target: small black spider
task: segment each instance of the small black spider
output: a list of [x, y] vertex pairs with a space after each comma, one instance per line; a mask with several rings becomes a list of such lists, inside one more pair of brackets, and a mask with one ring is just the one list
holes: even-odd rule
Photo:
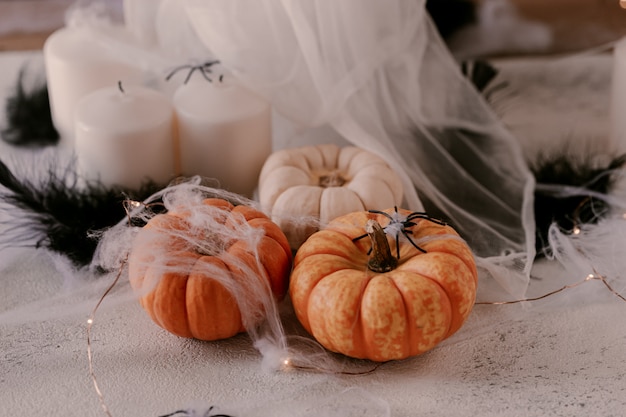
[[174, 412], [164, 415], [159, 417], [176, 417], [174, 416], [185, 417], [234, 417], [229, 415], [223, 414], [211, 414], [212, 409], [213, 411], [214, 406], [210, 406], [208, 410], [202, 415], [196, 414], [196, 411], [192, 410], [178, 410]]
[[[447, 224], [440, 220], [430, 217], [426, 212], [412, 212], [402, 220], [400, 219], [397, 206], [394, 206], [395, 213], [391, 215], [385, 212], [377, 210], [368, 210], [369, 213], [378, 214], [385, 216], [390, 220], [389, 224], [382, 229], [386, 232], [389, 228], [395, 235], [395, 241], [396, 245], [397, 259], [400, 259], [400, 253], [399, 236], [401, 232], [415, 248], [424, 253], [428, 252], [417, 245], [409, 235], [413, 232], [406, 229], [418, 225], [414, 220], [421, 219], [426, 220], [439, 225], [446, 226]], [[353, 239], [353, 242], [368, 236], [367, 233]], [[368, 254], [371, 252], [371, 248]]]
[[[212, 73], [212, 66], [219, 64], [219, 60], [213, 60], [197, 65], [182, 65], [172, 70], [166, 78], [166, 81], [169, 81], [174, 75], [180, 71], [187, 69], [189, 71], [185, 79], [184, 84], [188, 82], [195, 71], [199, 71], [202, 76], [209, 82], [213, 82], [213, 79], [208, 75]], [[218, 80], [221, 82], [223, 78], [223, 75], [220, 75]]]

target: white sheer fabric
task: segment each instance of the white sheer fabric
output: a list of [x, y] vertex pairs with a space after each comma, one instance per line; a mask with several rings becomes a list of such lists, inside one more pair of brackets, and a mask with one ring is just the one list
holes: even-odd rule
[[[482, 272], [479, 288], [480, 301], [503, 301], [503, 289], [511, 300], [547, 294], [562, 284], [573, 286], [589, 274], [604, 274], [611, 286], [622, 294], [626, 229], [621, 213], [576, 235], [565, 235], [553, 227], [550, 237], [560, 271], [547, 270], [526, 292], [534, 256], [533, 179], [524, 161], [520, 145], [462, 74], [425, 13], [423, 0], [137, 0], [159, 3], [157, 17], [135, 21], [155, 28], [154, 44], [134, 43], [112, 36], [105, 22], [83, 19], [99, 36], [101, 43], [146, 72], [146, 83], [166, 90], [165, 76], [180, 65], [217, 58], [233, 78], [269, 99], [276, 110], [275, 147], [284, 148], [315, 142], [350, 143], [380, 154], [405, 178], [407, 208], [443, 217], [462, 233], [475, 252]], [[60, 256], [42, 260], [40, 250], [19, 258], [9, 250], [0, 251], [0, 263], [6, 283], [0, 325], [7, 333], [8, 354], [19, 371], [16, 381], [37, 378], [43, 383], [20, 387], [30, 399], [35, 394], [52, 404], [60, 398], [75, 398], [65, 408], [97, 401], [84, 380], [87, 364], [76, 361], [85, 347], [83, 328], [75, 326], [99, 306], [96, 323], [95, 364], [106, 398], [117, 408], [141, 409], [142, 414], [162, 414], [189, 398], [226, 401], [244, 398], [247, 403], [235, 402], [234, 415], [339, 416], [408, 414], [442, 408], [439, 393], [452, 389], [459, 399], [466, 394], [478, 399], [472, 409], [491, 407], [494, 395], [510, 396], [510, 391], [474, 391], [489, 374], [478, 372], [486, 348], [497, 354], [482, 370], [524, 358], [526, 362], [498, 380], [502, 386], [521, 380], [519, 402], [536, 400], [534, 367], [552, 359], [555, 345], [567, 348], [583, 362], [609, 353], [606, 367], [587, 374], [568, 362], [546, 374], [558, 384], [564, 373], [580, 376], [581, 387], [589, 379], [609, 376], [623, 355], [610, 355], [615, 336], [599, 324], [615, 296], [599, 281], [581, 286], [578, 292], [550, 296], [547, 301], [502, 307], [479, 306], [463, 330], [428, 358], [391, 364], [370, 378], [334, 378], [323, 374], [311, 384], [312, 373], [256, 374], [248, 338], [237, 338], [218, 344], [190, 345], [158, 332], [134, 315], [142, 314], [125, 278], [109, 293], [107, 289], [127, 255], [136, 230], [116, 226], [102, 240], [98, 260], [115, 271], [94, 281], [91, 270], [74, 271]], [[346, 369], [367, 372], [371, 367], [335, 358], [301, 332], [288, 305], [268, 307], [266, 324], [249, 335], [270, 370], [285, 364], [285, 358], [305, 369], [339, 373]], [[591, 290], [603, 309], [573, 310], [573, 315], [552, 314], [537, 318], [527, 313], [551, 311], [555, 306], [579, 307], [581, 300], [590, 299]], [[536, 336], [528, 338], [527, 326], [536, 326], [535, 334], [550, 335], [537, 346]], [[606, 403], [605, 396], [589, 400], [587, 408]], [[416, 389], [424, 392], [418, 404], [410, 403]], [[62, 387], [42, 395], [38, 386]], [[582, 330], [589, 329], [591, 338], [576, 337]], [[365, 390], [342, 390], [351, 383]], [[572, 387], [571, 381], [559, 386], [563, 391]], [[529, 345], [537, 352], [526, 356]], [[552, 397], [543, 399], [548, 410]], [[137, 12], [155, 10], [138, 6]], [[50, 368], [48, 359], [60, 365]], [[60, 375], [67, 384], [57, 384]]]
[[[149, 83], [157, 88], [172, 89], [162, 81], [177, 66], [218, 58], [228, 76], [271, 101], [276, 115], [274, 145], [276, 149], [314, 143], [352, 144], [378, 154], [397, 170], [405, 186], [405, 208], [443, 218], [456, 228], [472, 247], [484, 272], [499, 282], [498, 287], [519, 298], [525, 293], [534, 256], [533, 178], [524, 160], [520, 145], [464, 76], [426, 13], [424, 0], [344, 0], [337, 2], [322, 0], [159, 0], [155, 23], [136, 15], [133, 21], [154, 24], [156, 45], [122, 42], [99, 25], [89, 25], [101, 34], [100, 39], [122, 58], [142, 68]], [[151, 30], [131, 27], [131, 33]], [[146, 13], [154, 14], [154, 7], [145, 7]], [[482, 288], [492, 281], [485, 279]]]
[[[311, 129], [330, 127], [341, 139], [379, 154], [398, 170], [405, 183], [408, 209], [428, 211], [431, 215], [444, 217], [460, 231], [486, 266], [509, 292], [523, 295], [533, 257], [534, 222], [532, 211], [533, 180], [527, 168], [517, 141], [500, 123], [478, 93], [463, 77], [426, 13], [423, 1], [348, 0], [339, 2], [291, 0], [277, 1], [189, 0], [185, 5], [192, 25], [203, 42], [243, 84], [270, 99], [276, 111], [308, 134], [276, 138], [276, 147], [296, 146], [311, 140]], [[334, 140], [326, 135], [316, 140]], [[505, 272], [500, 266], [512, 268]]]

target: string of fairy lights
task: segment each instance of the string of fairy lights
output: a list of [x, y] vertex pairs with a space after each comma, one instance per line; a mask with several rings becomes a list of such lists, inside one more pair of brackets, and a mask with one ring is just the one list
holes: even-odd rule
[[[103, 412], [108, 417], [113, 417], [105, 399], [104, 393], [99, 385], [95, 370], [92, 341], [92, 333], [97, 311], [108, 295], [118, 283], [126, 266], [128, 256], [123, 261], [111, 284], [106, 289], [97, 302], [87, 320], [87, 354], [89, 373], [93, 387]], [[626, 302], [626, 297], [613, 288], [606, 277], [593, 268], [591, 273], [586, 275], [584, 279], [543, 294], [539, 296], [506, 301], [490, 301], [476, 302], [475, 305], [509, 305], [542, 300], [592, 281], [600, 281], [610, 293], [621, 301]], [[320, 373], [329, 373], [339, 375], [367, 375], [375, 372], [384, 363], [375, 363], [368, 369], [361, 371], [334, 371], [307, 365], [299, 365], [291, 358], [287, 358], [282, 361], [281, 371], [298, 370]], [[131, 211], [144, 207], [148, 207], [155, 204], [146, 204], [141, 202], [128, 200], [124, 204], [130, 223]], [[191, 416], [187, 410], [179, 410], [166, 416], [184, 415]], [[571, 233], [577, 235], [581, 233], [581, 229], [576, 225]], [[208, 417], [216, 417], [212, 414], [207, 414]], [[216, 416], [231, 417], [220, 414]], [[626, 212], [622, 217], [626, 219]], [[213, 409], [209, 408], [208, 413]]]
[[[99, 299], [87, 320], [87, 353], [89, 372], [92, 382], [95, 391], [102, 409], [105, 415], [112, 417], [112, 413], [107, 405], [103, 392], [100, 387], [96, 376], [93, 356], [92, 337], [92, 330], [95, 323], [96, 313], [106, 297], [117, 284], [120, 279], [127, 260], [124, 260], [112, 282]], [[606, 277], [593, 268], [593, 272], [587, 275], [581, 280], [561, 287], [557, 289], [535, 297], [526, 298], [506, 301], [492, 301], [476, 302], [475, 305], [506, 305], [537, 301], [545, 299], [568, 290], [573, 289], [591, 281], [600, 281], [610, 293], [622, 301], [626, 303], [626, 297], [621, 294], [611, 286]], [[291, 358], [283, 359], [282, 366], [283, 370], [295, 369], [314, 372], [325, 371], [311, 366], [302, 366], [295, 363]], [[334, 373], [353, 375], [362, 375], [375, 372], [383, 363], [377, 363], [370, 369], [361, 372], [339, 371]], [[126, 201], [125, 205], [127, 212], [130, 218], [130, 210], [141, 208], [143, 203], [135, 201]], [[193, 415], [187, 410], [179, 410], [161, 417], [171, 417], [180, 415], [187, 416]], [[222, 414], [210, 414], [214, 407], [210, 407], [205, 415], [211, 417], [230, 417]], [[572, 231], [572, 235], [580, 235], [581, 229], [576, 225]], [[626, 0], [620, 0], [619, 5], [626, 10]], [[626, 220], [626, 212], [622, 217]]]

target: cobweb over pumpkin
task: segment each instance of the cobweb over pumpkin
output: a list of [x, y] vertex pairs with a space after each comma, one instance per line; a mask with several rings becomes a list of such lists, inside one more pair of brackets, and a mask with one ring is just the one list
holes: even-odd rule
[[[122, 279], [129, 279], [135, 295], [155, 323], [178, 336], [208, 340], [227, 338], [245, 331], [262, 357], [262, 367], [268, 370], [287, 369], [295, 367], [328, 372], [340, 372], [346, 367], [359, 370], [361, 365], [342, 358], [335, 358], [301, 330], [286, 298], [292, 253], [285, 235], [262, 211], [257, 202], [227, 191], [203, 185], [200, 176], [170, 186], [141, 202], [128, 202], [128, 217], [101, 235], [92, 268], [115, 274], [123, 270]], [[198, 298], [198, 286], [206, 286], [203, 299]], [[211, 307], [222, 299], [221, 307]]]
[[[236, 194], [202, 185], [200, 177], [173, 185], [141, 202], [129, 202], [128, 218], [103, 234], [93, 264], [96, 268], [113, 271], [123, 267], [137, 297], [154, 322], [174, 334], [184, 337], [212, 340], [230, 337], [247, 329], [252, 336], [262, 327], [271, 334], [283, 334], [276, 302], [284, 297], [287, 288], [292, 256], [286, 239], [278, 227], [254, 207], [255, 203]], [[269, 261], [265, 246], [269, 243], [274, 251]], [[140, 228], [134, 224], [146, 224]]]

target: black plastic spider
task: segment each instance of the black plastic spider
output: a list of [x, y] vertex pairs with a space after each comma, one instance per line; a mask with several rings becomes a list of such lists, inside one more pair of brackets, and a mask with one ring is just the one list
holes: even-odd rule
[[234, 417], [229, 415], [223, 414], [210, 414], [214, 407], [212, 406], [201, 416], [193, 410], [179, 410], [172, 413], [160, 416], [161, 417], [173, 417], [177, 416], [194, 417]]
[[[427, 253], [427, 251], [417, 245], [409, 235], [413, 232], [406, 229], [410, 227], [416, 226], [417, 224], [414, 220], [420, 219], [427, 220], [433, 223], [444, 226], [447, 225], [445, 222], [431, 217], [425, 212], [411, 212], [404, 220], [400, 221], [397, 216], [393, 216], [385, 212], [377, 210], [368, 210], [368, 212], [385, 216], [390, 220], [389, 224], [382, 229], [386, 231], [388, 228], [392, 228], [396, 229], [395, 238], [397, 257], [398, 260], [400, 256], [399, 236], [401, 232], [414, 247], [423, 253]], [[353, 242], [368, 236], [367, 233], [353, 239]], [[394, 208], [396, 214], [398, 214], [398, 209], [396, 205]], [[371, 253], [371, 249], [367, 254]]]
[[[209, 74], [212, 74], [212, 66], [219, 64], [219, 60], [213, 60], [197, 65], [182, 65], [172, 70], [166, 78], [166, 81], [168, 81], [178, 72], [183, 70], [188, 69], [189, 71], [185, 79], [184, 84], [188, 82], [195, 71], [199, 71], [202, 76], [209, 82], [213, 82], [213, 81]], [[221, 82], [223, 78], [223, 75], [220, 75], [218, 79]]]

